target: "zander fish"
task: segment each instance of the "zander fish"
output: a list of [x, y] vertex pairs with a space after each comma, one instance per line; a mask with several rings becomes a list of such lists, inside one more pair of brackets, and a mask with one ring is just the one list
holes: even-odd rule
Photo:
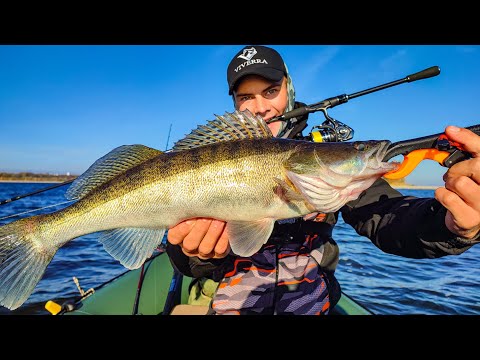
[[66, 193], [67, 198], [78, 201], [63, 209], [52, 213], [21, 219], [0, 227], [0, 304], [10, 309], [20, 307], [30, 296], [58, 249], [73, 239], [89, 233], [102, 232], [99, 239], [108, 253], [129, 269], [139, 268], [161, 242], [166, 230], [183, 220], [198, 217], [214, 218], [226, 221], [232, 251], [239, 256], [249, 256], [257, 252], [270, 236], [276, 220], [303, 216], [315, 212], [336, 212], [347, 202], [355, 199], [377, 179], [399, 165], [381, 161], [390, 142], [386, 140], [340, 143], [318, 143], [289, 139], [275, 138], [264, 121], [248, 112], [235, 112], [219, 116], [194, 130], [184, 139], [176, 143], [171, 151], [164, 152], [141, 145], [120, 146], [95, 162], [86, 172], [76, 179]]

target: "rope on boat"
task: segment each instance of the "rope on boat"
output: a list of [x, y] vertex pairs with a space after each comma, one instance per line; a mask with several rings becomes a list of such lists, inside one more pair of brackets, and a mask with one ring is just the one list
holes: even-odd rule
[[95, 292], [94, 288], [91, 288], [86, 291], [83, 290], [80, 285], [78, 278], [74, 277], [73, 276], [73, 280], [77, 287], [79, 291], [81, 296], [81, 300], [83, 300], [94, 293]]

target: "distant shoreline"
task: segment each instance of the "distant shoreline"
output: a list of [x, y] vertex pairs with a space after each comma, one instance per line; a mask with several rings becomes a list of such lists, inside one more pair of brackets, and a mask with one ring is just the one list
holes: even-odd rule
[[438, 186], [432, 185], [402, 185], [400, 186], [391, 186], [395, 189], [407, 189], [426, 190], [435, 190], [440, 187], [443, 187], [439, 185]]
[[57, 180], [0, 180], [0, 183], [60, 183], [68, 181], [68, 180], [63, 181]]
[[71, 181], [77, 178], [77, 175], [64, 174], [60, 174], [36, 173], [26, 172], [16, 173], [12, 173], [0, 172], [0, 182], [3, 183], [61, 183]]

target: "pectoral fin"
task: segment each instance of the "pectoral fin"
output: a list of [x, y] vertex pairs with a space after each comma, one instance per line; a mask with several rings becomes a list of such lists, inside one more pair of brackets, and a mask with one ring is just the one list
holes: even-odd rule
[[235, 254], [243, 257], [247, 257], [256, 253], [269, 238], [273, 230], [275, 220], [269, 218], [253, 222], [233, 221], [227, 223], [227, 230], [230, 240], [230, 247]]
[[295, 191], [294, 187], [290, 185], [286, 182], [283, 180], [278, 178], [274, 178], [274, 180], [277, 184], [277, 186], [274, 191], [276, 195], [280, 197], [284, 202], [288, 203], [292, 201], [305, 201], [306, 199], [300, 193]]

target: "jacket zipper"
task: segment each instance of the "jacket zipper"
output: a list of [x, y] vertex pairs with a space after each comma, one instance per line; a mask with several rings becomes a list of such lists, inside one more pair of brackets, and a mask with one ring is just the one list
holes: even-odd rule
[[275, 278], [274, 291], [273, 310], [273, 315], [277, 314], [276, 308], [278, 293], [278, 283], [279, 263], [279, 246], [277, 243], [275, 246]]

